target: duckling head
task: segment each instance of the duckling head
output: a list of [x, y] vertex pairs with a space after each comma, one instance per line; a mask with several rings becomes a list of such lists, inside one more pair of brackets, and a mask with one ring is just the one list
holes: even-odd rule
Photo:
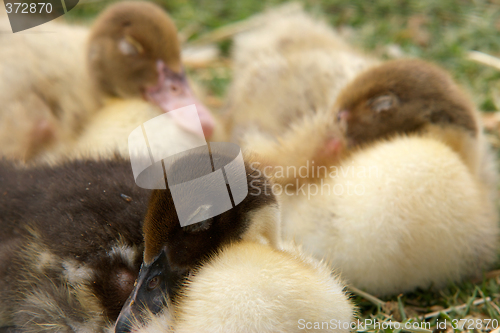
[[[96, 87], [106, 95], [124, 98], [141, 97], [156, 104], [166, 112], [192, 104], [196, 105], [205, 136], [210, 138], [215, 123], [208, 109], [196, 99], [189, 85], [181, 63], [180, 48], [175, 25], [171, 19], [159, 6], [146, 2], [132, 2], [124, 1], [109, 6], [98, 18], [92, 28], [88, 43], [88, 56], [89, 70]], [[179, 124], [190, 131], [190, 119], [180, 119]]]
[[362, 73], [343, 89], [338, 98], [335, 107], [338, 122], [345, 132], [350, 145], [356, 145], [400, 133], [407, 133], [419, 131], [429, 124], [435, 124], [439, 126], [455, 126], [463, 129], [472, 135], [476, 135], [478, 128], [473, 112], [474, 108], [470, 101], [447, 73], [436, 66], [421, 60], [407, 59], [390, 61]]
[[[205, 260], [216, 254], [224, 246], [234, 242], [245, 241], [266, 244], [276, 248], [280, 247], [279, 242], [279, 209], [276, 199], [273, 195], [269, 184], [260, 171], [245, 163], [246, 184], [249, 188], [247, 196], [237, 205], [221, 214], [184, 227], [180, 225], [177, 211], [171, 189], [153, 191], [143, 227], [145, 243], [144, 259], [134, 289], [118, 317], [115, 327], [115, 332], [129, 332], [133, 324], [141, 321], [142, 314], [146, 312], [156, 314], [165, 309], [173, 298], [185, 277]], [[168, 168], [167, 179], [170, 172], [183, 170], [183, 176], [190, 178], [199, 174], [204, 154], [189, 153], [172, 163], [172, 168]], [[226, 165], [233, 158], [212, 151], [212, 159], [216, 165]], [[204, 213], [211, 208], [206, 205], [192, 206], [192, 217]]]

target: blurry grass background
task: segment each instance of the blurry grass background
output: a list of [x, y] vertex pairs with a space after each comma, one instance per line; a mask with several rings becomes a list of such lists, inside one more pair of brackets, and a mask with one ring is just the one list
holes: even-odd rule
[[[423, 58], [437, 63], [449, 70], [458, 82], [468, 90], [479, 109], [488, 112], [500, 111], [500, 71], [467, 59], [467, 52], [474, 50], [500, 57], [500, 0], [381, 0], [377, 1], [359, 0], [312, 0], [303, 3], [306, 10], [322, 18], [338, 29], [349, 42], [363, 51], [383, 59], [406, 56]], [[419, 291], [412, 294], [381, 300], [367, 296], [353, 296], [359, 307], [361, 318], [376, 318], [380, 321], [395, 321], [422, 320], [424, 315], [428, 314], [426, 320], [432, 324], [432, 330], [454, 332], [450, 326], [443, 330], [436, 329], [436, 320], [447, 321], [449, 325], [453, 319], [497, 319], [496, 326], [500, 320], [500, 270], [492, 272], [481, 281], [469, 282], [440, 291]], [[180, 0], [157, 0], [172, 16], [181, 34], [189, 43], [214, 30], [245, 19], [264, 10], [285, 3], [280, 0], [263, 1], [255, 0], [200, 0], [196, 1]], [[220, 55], [217, 61], [201, 66], [188, 66], [188, 72], [204, 85], [212, 102], [212, 107], [221, 106], [226, 89], [231, 79], [230, 53], [231, 41], [228, 39], [216, 42]], [[70, 21], [91, 21], [110, 1], [81, 0], [79, 5], [65, 16]], [[485, 327], [468, 329], [469, 321], [461, 331], [489, 332]], [[488, 127], [499, 130], [500, 116]], [[498, 148], [498, 131], [494, 131]], [[386, 330], [396, 333], [400, 330]]]

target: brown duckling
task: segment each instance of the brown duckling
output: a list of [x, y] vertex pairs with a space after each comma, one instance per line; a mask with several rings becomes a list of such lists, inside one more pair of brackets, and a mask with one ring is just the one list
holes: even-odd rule
[[487, 184], [496, 183], [496, 170], [494, 159], [489, 152], [483, 134], [483, 130], [479, 114], [468, 96], [453, 80], [449, 74], [442, 69], [425, 61], [414, 59], [405, 59], [387, 62], [363, 72], [344, 88], [338, 97], [335, 108], [337, 112], [338, 121], [344, 132], [350, 147], [366, 144], [401, 133], [423, 133], [444, 142], [459, 154], [474, 174], [478, 174]]
[[[105, 98], [114, 97], [122, 99], [144, 99], [158, 106], [158, 114], [191, 104], [196, 104], [205, 135], [209, 137], [213, 131], [214, 121], [208, 110], [196, 100], [187, 82], [180, 58], [180, 48], [175, 27], [169, 16], [158, 6], [145, 2], [119, 2], [108, 7], [98, 18], [90, 30], [83, 28], [54, 23], [42, 26], [58, 33], [49, 34], [25, 34], [2, 37], [9, 48], [0, 52], [1, 75], [6, 84], [0, 99], [5, 107], [1, 113], [3, 129], [0, 133], [0, 151], [7, 157], [25, 160], [36, 159], [47, 151], [66, 152], [74, 150], [74, 143], [87, 123], [102, 106]], [[178, 117], [175, 122], [188, 131], [192, 130], [191, 120]], [[31, 52], [25, 52], [28, 46]]]
[[13, 326], [22, 332], [69, 332], [84, 330], [98, 332], [114, 321], [131, 291], [139, 270], [143, 251], [142, 222], [147, 210], [147, 204], [150, 191], [142, 189], [135, 185], [129, 161], [119, 158], [112, 160], [91, 160], [68, 162], [55, 167], [41, 166], [30, 168], [22, 168], [4, 160], [0, 164], [0, 179], [2, 195], [0, 199], [0, 224], [2, 231], [0, 238], [0, 256], [2, 263], [0, 270], [0, 326]]
[[[210, 112], [195, 98], [189, 85], [181, 63], [180, 46], [177, 36], [177, 30], [172, 20], [161, 8], [151, 3], [141, 2], [121, 2], [111, 6], [101, 14], [92, 27], [89, 38], [88, 56], [89, 70], [94, 83], [100, 90], [108, 95], [124, 98], [135, 97], [141, 97], [152, 102], [157, 105], [165, 112], [173, 110], [192, 104], [196, 105], [205, 136], [209, 138], [212, 134], [214, 123]], [[190, 131], [191, 119], [177, 118], [179, 124]]]

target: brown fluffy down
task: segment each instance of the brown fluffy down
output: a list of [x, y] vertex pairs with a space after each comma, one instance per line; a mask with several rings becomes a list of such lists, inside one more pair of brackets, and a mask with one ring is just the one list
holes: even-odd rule
[[472, 173], [480, 178], [484, 184], [491, 187], [491, 196], [496, 197], [497, 172], [495, 160], [484, 137], [480, 115], [469, 97], [453, 80], [449, 73], [435, 65], [418, 59], [403, 59], [385, 62], [381, 65], [373, 67], [361, 73], [341, 91], [334, 107], [336, 117], [350, 148], [367, 144], [399, 134], [421, 133], [445, 143], [459, 154]]
[[129, 161], [117, 157], [113, 160], [87, 160], [64, 163], [56, 167], [39, 166], [35, 168], [20, 168], [8, 162], [0, 161], [0, 182], [3, 194], [0, 198], [0, 263], [0, 326], [16, 326], [26, 333], [45, 332], [70, 332], [75, 330], [99, 332], [116, 319], [132, 288], [142, 260], [143, 238], [141, 230], [150, 192], [136, 186], [133, 178]]

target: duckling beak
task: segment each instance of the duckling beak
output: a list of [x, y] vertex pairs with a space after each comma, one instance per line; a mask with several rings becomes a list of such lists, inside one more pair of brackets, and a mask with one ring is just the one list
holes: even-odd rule
[[[349, 123], [353, 117], [352, 112], [348, 110], [344, 109], [341, 109], [337, 114], [337, 122], [339, 125], [340, 130], [341, 130], [346, 137], [350, 130], [349, 126]], [[348, 136], [346, 140], [346, 146], [348, 147], [352, 147], [356, 145], [356, 142], [354, 141], [352, 137]]]
[[[188, 83], [184, 73], [179, 74], [171, 70], [160, 60], [157, 63], [158, 81], [155, 86], [146, 88], [145, 93], [145, 98], [156, 104], [166, 112], [178, 109], [190, 105], [195, 104], [202, 127], [205, 139], [209, 139], [213, 133], [215, 125], [215, 121], [209, 110], [198, 100], [195, 97]], [[198, 133], [198, 129], [197, 120], [184, 116], [180, 113], [179, 115], [173, 118], [181, 127], [193, 133]]]
[[157, 314], [164, 308], [168, 306], [168, 298], [174, 293], [182, 279], [185, 275], [185, 271], [173, 270], [169, 264], [165, 250], [162, 250], [158, 256], [149, 264], [143, 263], [135, 287], [121, 311], [115, 325], [115, 333], [129, 333], [133, 327], [144, 323], [143, 316], [147, 313]]

